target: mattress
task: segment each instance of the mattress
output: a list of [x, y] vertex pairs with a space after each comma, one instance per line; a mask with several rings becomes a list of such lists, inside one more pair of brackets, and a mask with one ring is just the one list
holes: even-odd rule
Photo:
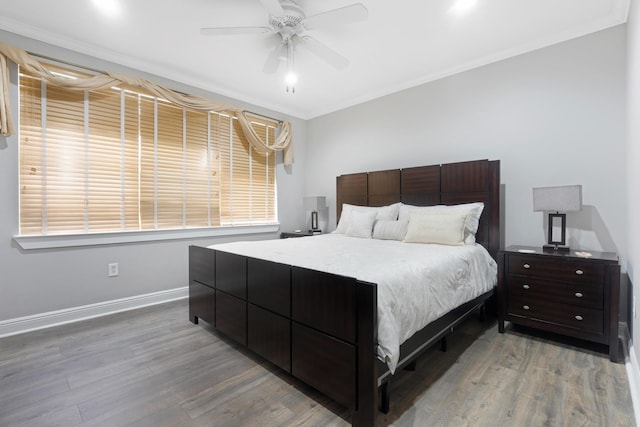
[[326, 234], [299, 238], [226, 243], [214, 245], [209, 248], [227, 252], [349, 277], [377, 284], [378, 296], [378, 355], [394, 374], [398, 362], [401, 344], [426, 325], [458, 306], [492, 289], [497, 284], [497, 265], [483, 246], [477, 245], [452, 246], [349, 237], [341, 234]]

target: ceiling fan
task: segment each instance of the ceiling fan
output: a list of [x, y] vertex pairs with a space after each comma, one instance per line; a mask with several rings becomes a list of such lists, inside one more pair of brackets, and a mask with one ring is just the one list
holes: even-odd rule
[[295, 92], [295, 83], [297, 79], [294, 72], [294, 50], [298, 45], [302, 45], [332, 66], [338, 69], [345, 68], [349, 63], [348, 59], [315, 38], [307, 34], [306, 31], [326, 26], [347, 24], [366, 20], [368, 16], [368, 10], [363, 4], [357, 3], [308, 16], [295, 0], [259, 0], [269, 14], [269, 26], [231, 27], [213, 27], [200, 29], [201, 34], [209, 36], [251, 34], [273, 34], [275, 46], [269, 54], [263, 68], [264, 73], [275, 73], [279, 67], [281, 60], [286, 59], [287, 67], [287, 91]]

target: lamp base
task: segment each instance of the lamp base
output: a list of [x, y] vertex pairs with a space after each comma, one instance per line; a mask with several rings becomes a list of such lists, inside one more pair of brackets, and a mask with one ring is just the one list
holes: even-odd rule
[[543, 244], [543, 251], [546, 252], [552, 252], [550, 253], [559, 252], [568, 252], [570, 251], [570, 247], [561, 245], [545, 244], [544, 246]]
[[322, 232], [322, 230], [318, 229], [308, 229], [309, 233], [316, 234], [321, 234]]

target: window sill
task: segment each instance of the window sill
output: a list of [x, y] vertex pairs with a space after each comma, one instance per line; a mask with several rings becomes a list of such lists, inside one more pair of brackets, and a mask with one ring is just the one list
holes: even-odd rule
[[144, 242], [153, 242], [167, 240], [185, 239], [239, 235], [274, 233], [279, 230], [279, 224], [257, 225], [235, 226], [208, 228], [196, 228], [161, 230], [99, 233], [54, 235], [14, 236], [13, 238], [23, 250], [29, 250], [74, 247]]

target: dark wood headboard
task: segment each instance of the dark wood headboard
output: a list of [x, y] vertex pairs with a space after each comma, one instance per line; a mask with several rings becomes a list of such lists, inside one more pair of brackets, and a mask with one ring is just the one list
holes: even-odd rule
[[500, 160], [479, 160], [474, 161], [398, 169], [342, 175], [337, 177], [337, 221], [340, 217], [343, 203], [365, 206], [382, 206], [399, 202], [420, 206], [427, 206], [439, 204], [451, 205], [474, 202], [484, 202], [484, 208], [475, 240], [485, 247], [495, 259], [500, 246]]

